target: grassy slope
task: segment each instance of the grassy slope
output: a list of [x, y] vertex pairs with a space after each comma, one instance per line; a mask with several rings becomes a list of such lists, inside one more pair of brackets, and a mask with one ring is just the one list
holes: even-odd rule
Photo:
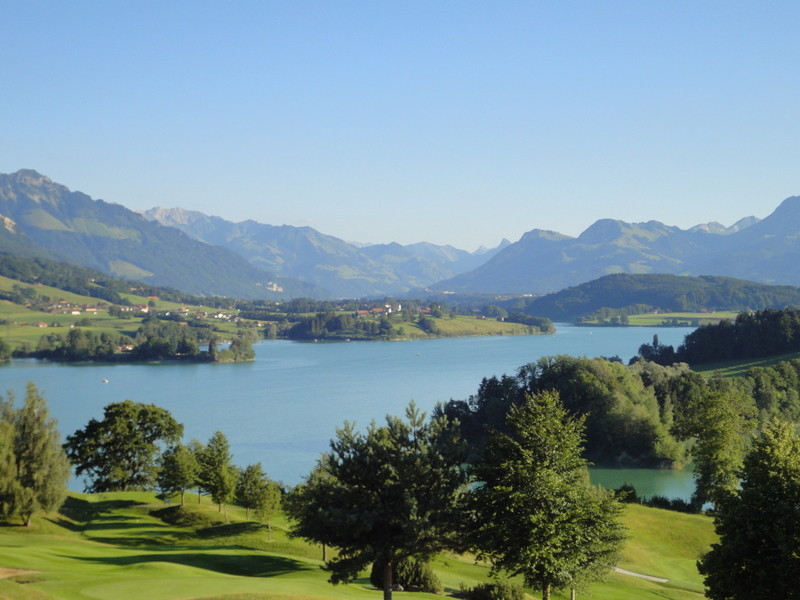
[[699, 365], [693, 365], [692, 369], [708, 377], [718, 373], [725, 377], [732, 377], [744, 375], [753, 367], [768, 367], [773, 366], [781, 362], [797, 358], [800, 358], [800, 352], [784, 354], [761, 358], [724, 361]]
[[[331, 586], [320, 568], [321, 548], [287, 537], [285, 520], [280, 516], [273, 524], [273, 541], [268, 541], [265, 530], [245, 521], [242, 510], [232, 506], [228, 511], [230, 523], [221, 525], [222, 515], [206, 501], [197, 506], [195, 495], [186, 496], [190, 515], [177, 525], [174, 518], [159, 518], [150, 512], [165, 507], [150, 494], [71, 495], [61, 515], [35, 519], [33, 528], [0, 527], [0, 567], [37, 571], [11, 580], [0, 580], [0, 597], [15, 600], [74, 600], [91, 598], [97, 600], [162, 600], [204, 598], [252, 600], [308, 600], [346, 598], [378, 599], [382, 596], [363, 579], [349, 586]], [[702, 584], [694, 566], [697, 556], [708, 547], [714, 536], [709, 518], [628, 505], [624, 517], [630, 536], [619, 566], [629, 570], [669, 578], [669, 584], [659, 584], [612, 573], [607, 582], [592, 586], [592, 597], [599, 600], [652, 599], [702, 599]], [[487, 579], [488, 569], [459, 556], [441, 555], [433, 564], [446, 587], [453, 592], [462, 584], [471, 586]], [[404, 593], [400, 597], [412, 599], [436, 598], [428, 594]]]

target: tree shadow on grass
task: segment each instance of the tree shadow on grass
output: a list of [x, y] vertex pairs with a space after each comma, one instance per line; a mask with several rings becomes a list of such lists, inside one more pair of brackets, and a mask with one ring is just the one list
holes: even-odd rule
[[[90, 502], [86, 500], [69, 496], [58, 511], [72, 520], [84, 523], [101, 518], [103, 513], [107, 513], [111, 511], [143, 505], [143, 503], [131, 500], [111, 500], [94, 502]], [[129, 517], [119, 517], [122, 518], [131, 518]]]
[[230, 575], [252, 577], [273, 577], [303, 570], [316, 570], [315, 566], [292, 559], [283, 557], [252, 554], [221, 554], [186, 552], [165, 552], [163, 553], [151, 553], [117, 557], [69, 557], [76, 560], [98, 564], [124, 567], [156, 562], [176, 564], [213, 571]]
[[267, 532], [267, 526], [256, 522], [237, 522], [198, 529], [197, 534], [201, 537], [206, 538], [229, 537], [252, 533]]

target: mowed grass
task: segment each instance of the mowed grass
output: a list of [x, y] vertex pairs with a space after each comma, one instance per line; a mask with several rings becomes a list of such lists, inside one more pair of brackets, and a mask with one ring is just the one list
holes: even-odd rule
[[[271, 541], [264, 526], [245, 520], [243, 508], [229, 507], [222, 513], [204, 497], [198, 505], [196, 495], [188, 494], [184, 509], [166, 505], [148, 493], [71, 495], [60, 514], [35, 518], [33, 527], [0, 526], [0, 568], [22, 570], [28, 573], [0, 581], [0, 598], [15, 600], [115, 600], [121, 598], [133, 600], [316, 600], [346, 598], [379, 600], [383, 593], [371, 587], [365, 575], [354, 584], [334, 586], [327, 582], [327, 573], [321, 569], [322, 548], [288, 536], [286, 519], [280, 514], [273, 522]], [[628, 505], [623, 517], [630, 534], [619, 566], [627, 570], [668, 578], [669, 583], [656, 583], [620, 574], [610, 574], [606, 582], [591, 585], [591, 597], [598, 600], [657, 599], [689, 600], [702, 598], [702, 582], [694, 563], [714, 539], [710, 518]], [[488, 566], [475, 564], [471, 557], [442, 554], [432, 562], [449, 595], [464, 587], [488, 580]], [[397, 598], [434, 599], [434, 595], [404, 592]], [[538, 591], [528, 590], [531, 597], [538, 598]], [[568, 598], [567, 592], [553, 597]]]

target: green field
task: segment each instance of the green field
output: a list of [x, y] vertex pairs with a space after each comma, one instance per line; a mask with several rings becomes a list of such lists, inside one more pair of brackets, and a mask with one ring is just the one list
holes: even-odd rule
[[[71, 494], [60, 514], [36, 518], [30, 528], [13, 525], [0, 527], [0, 576], [0, 598], [15, 600], [119, 600], [179, 600], [221, 598], [229, 600], [315, 600], [345, 598], [381, 599], [383, 593], [371, 587], [366, 577], [350, 585], [330, 586], [321, 568], [321, 548], [287, 537], [285, 519], [275, 518], [271, 542], [264, 526], [245, 521], [242, 509], [228, 506], [227, 519], [205, 500], [198, 505], [196, 495], [188, 494], [185, 512], [167, 507], [148, 492], [86, 495]], [[611, 574], [606, 582], [592, 585], [591, 597], [598, 600], [655, 599], [689, 600], [703, 598], [702, 583], [694, 562], [715, 538], [710, 518], [628, 505], [623, 517], [630, 534], [619, 565], [626, 570], [669, 579], [668, 583], [658, 583], [620, 574]], [[448, 594], [488, 579], [488, 568], [461, 556], [441, 555], [432, 563]], [[412, 599], [437, 598], [428, 594], [403, 592], [395, 597]]]
[[722, 311], [711, 313], [665, 313], [632, 315], [628, 317], [630, 326], [647, 326], [654, 327], [663, 325], [664, 321], [668, 321], [676, 320], [680, 322], [687, 322], [687, 327], [692, 326], [691, 323], [696, 321], [699, 325], [711, 324], [715, 324], [724, 319], [735, 320], [738, 313], [730, 311]]

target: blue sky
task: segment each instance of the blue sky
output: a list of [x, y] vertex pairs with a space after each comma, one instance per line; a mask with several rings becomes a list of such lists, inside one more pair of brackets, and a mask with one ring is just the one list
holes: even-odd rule
[[1, 3], [0, 173], [31, 167], [72, 189], [135, 209], [178, 206], [237, 221], [249, 218], [269, 224], [306, 225], [347, 240], [372, 243], [428, 241], [472, 250], [541, 227], [575, 236], [600, 217], [642, 222], [653, 219], [684, 228], [715, 219], [728, 226], [743, 216], [765, 217], [786, 197], [800, 193], [800, 2], [473, 2], [467, 1], [105, 2], [30, 1]]

